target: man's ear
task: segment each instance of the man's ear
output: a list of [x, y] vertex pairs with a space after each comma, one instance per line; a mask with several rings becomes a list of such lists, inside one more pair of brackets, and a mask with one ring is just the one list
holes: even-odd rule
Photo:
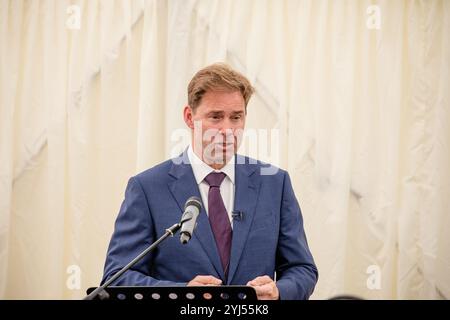
[[190, 129], [194, 130], [193, 113], [193, 112], [192, 108], [188, 105], [186, 105], [183, 110], [184, 120], [186, 124]]

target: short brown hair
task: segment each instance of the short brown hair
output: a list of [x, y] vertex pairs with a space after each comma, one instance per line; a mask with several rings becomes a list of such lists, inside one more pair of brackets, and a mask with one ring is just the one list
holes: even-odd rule
[[188, 103], [193, 111], [200, 105], [203, 95], [208, 91], [240, 91], [244, 99], [246, 108], [250, 98], [254, 91], [254, 89], [247, 78], [224, 63], [216, 63], [199, 70], [194, 76], [188, 86]]

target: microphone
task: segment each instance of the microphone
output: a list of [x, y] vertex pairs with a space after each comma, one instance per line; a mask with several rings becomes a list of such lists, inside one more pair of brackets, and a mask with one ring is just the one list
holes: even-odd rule
[[244, 216], [244, 212], [240, 211], [234, 211], [233, 210], [232, 215], [233, 220], [237, 220], [239, 221], [243, 220]]
[[201, 200], [197, 197], [193, 196], [188, 199], [185, 204], [184, 212], [181, 219], [181, 223], [182, 225], [180, 233], [180, 242], [185, 245], [191, 238], [194, 230], [196, 226], [196, 221], [200, 212], [202, 205]]

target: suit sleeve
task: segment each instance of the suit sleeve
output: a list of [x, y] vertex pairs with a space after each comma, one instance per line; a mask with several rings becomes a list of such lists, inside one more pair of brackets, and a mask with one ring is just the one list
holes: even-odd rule
[[[125, 198], [121, 206], [120, 211], [115, 223], [115, 228], [109, 246], [106, 259], [102, 284], [116, 273], [131, 261], [155, 241], [155, 234], [153, 226], [151, 214], [145, 194], [137, 178], [134, 177], [129, 180], [125, 194]], [[150, 271], [152, 259], [152, 253], [150, 252], [139, 262], [126, 272], [111, 285], [120, 286], [183, 286], [187, 283], [177, 283], [160, 279], [156, 279], [150, 276]]]
[[286, 172], [284, 177], [282, 201], [281, 206], [280, 228], [279, 241], [277, 251], [277, 285], [280, 295], [280, 299], [286, 300], [308, 299], [312, 293], [316, 284], [318, 277], [318, 272], [311, 253], [308, 246], [303, 224], [303, 220], [300, 207], [294, 193], [288, 173]]

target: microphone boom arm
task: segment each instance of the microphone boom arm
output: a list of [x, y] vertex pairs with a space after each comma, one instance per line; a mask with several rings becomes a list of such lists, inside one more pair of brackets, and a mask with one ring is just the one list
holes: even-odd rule
[[[125, 266], [110, 278], [102, 285], [98, 287], [82, 300], [92, 300], [98, 296], [101, 300], [109, 298], [109, 294], [104, 290], [107, 287], [138, 262], [146, 255], [153, 250], [164, 240], [169, 236], [173, 237], [176, 232], [182, 229], [181, 233], [183, 240], [186, 236], [186, 241], [182, 241], [182, 243], [187, 243], [191, 237], [191, 235], [195, 227], [197, 217], [201, 207], [201, 200], [196, 197], [191, 197], [186, 201], [184, 212], [180, 222], [173, 225], [170, 228], [166, 229], [164, 234], [157, 240]], [[185, 224], [192, 220], [193, 225]], [[189, 225], [186, 230], [185, 231], [186, 225]]]

